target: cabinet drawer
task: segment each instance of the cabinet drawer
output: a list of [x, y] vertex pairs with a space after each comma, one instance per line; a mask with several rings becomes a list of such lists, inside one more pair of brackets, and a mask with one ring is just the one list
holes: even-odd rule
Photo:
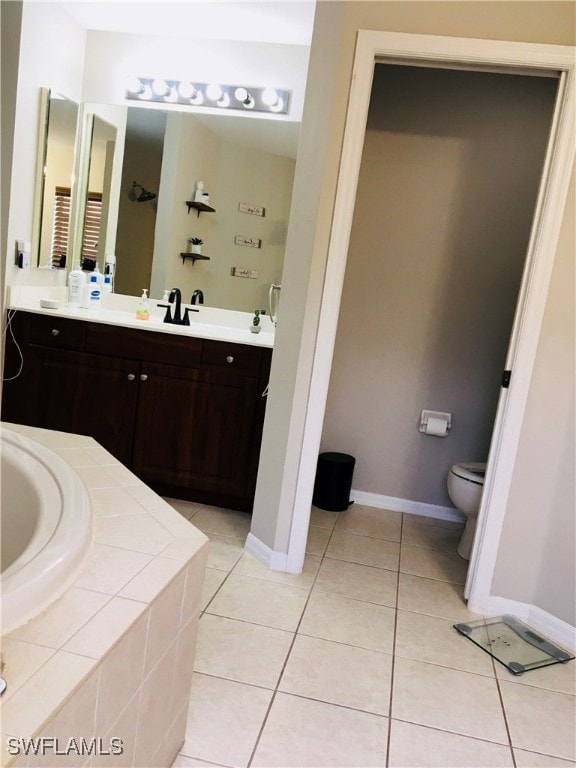
[[259, 347], [224, 342], [206, 341], [205, 339], [202, 356], [202, 368], [243, 374], [257, 377], [259, 375], [262, 351]]
[[86, 338], [86, 351], [98, 354], [112, 354], [119, 357], [155, 363], [177, 364], [183, 367], [198, 368], [200, 364], [202, 349], [202, 341], [195, 338], [95, 323], [89, 323]]
[[33, 344], [80, 351], [84, 348], [86, 322], [49, 316], [30, 314], [29, 329], [29, 342]]

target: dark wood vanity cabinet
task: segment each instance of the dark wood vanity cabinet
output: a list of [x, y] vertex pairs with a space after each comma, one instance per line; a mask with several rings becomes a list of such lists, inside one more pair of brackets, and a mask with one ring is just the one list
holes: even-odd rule
[[[271, 349], [237, 344], [18, 312], [11, 325], [23, 355], [22, 371], [17, 378], [4, 382], [2, 420], [92, 436], [157, 492], [165, 495], [246, 510], [252, 509], [266, 399], [261, 395], [268, 381]], [[9, 334], [6, 345], [5, 377], [11, 378], [19, 369], [19, 353]]]

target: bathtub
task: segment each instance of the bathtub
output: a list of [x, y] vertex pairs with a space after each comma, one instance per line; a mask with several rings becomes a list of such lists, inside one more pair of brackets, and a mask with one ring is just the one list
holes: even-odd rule
[[92, 517], [89, 496], [85, 486], [69, 464], [52, 451], [33, 440], [4, 427], [1, 431], [1, 501], [0, 505], [1, 569], [0, 583], [1, 599], [2, 634], [6, 634], [25, 623], [46, 608], [68, 588], [76, 577], [89, 550], [92, 538]]

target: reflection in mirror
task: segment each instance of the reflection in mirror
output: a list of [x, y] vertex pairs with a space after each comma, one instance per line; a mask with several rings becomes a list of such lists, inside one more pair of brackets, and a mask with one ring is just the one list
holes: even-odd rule
[[69, 248], [69, 226], [78, 111], [78, 105], [62, 96], [47, 89], [41, 89], [42, 113], [42, 125], [44, 129], [40, 131], [38, 159], [39, 163], [38, 176], [39, 181], [36, 196], [33, 247], [37, 255], [37, 265], [49, 268], [64, 268], [67, 264]]
[[81, 264], [83, 269], [92, 271], [97, 263], [101, 272], [104, 272], [104, 267], [107, 227], [116, 139], [116, 128], [98, 116], [93, 115], [90, 135], [88, 165], [86, 174], [87, 182], [84, 192], [84, 207], [81, 249]]
[[[126, 133], [115, 250], [116, 266], [115, 291], [139, 296], [144, 288], [150, 287], [152, 298], [161, 299], [165, 289], [180, 287], [184, 301], [189, 302], [193, 291], [202, 290], [208, 306], [251, 312], [267, 306], [270, 283], [281, 283], [285, 241], [289, 216], [299, 125], [293, 122], [221, 115], [204, 115], [131, 107], [127, 109]], [[202, 181], [215, 213], [199, 213], [185, 204], [193, 199], [198, 181]], [[191, 237], [201, 238], [203, 259], [194, 261], [185, 258]], [[137, 202], [134, 193], [134, 182], [157, 195], [154, 199]], [[247, 270], [251, 277], [241, 277]]]

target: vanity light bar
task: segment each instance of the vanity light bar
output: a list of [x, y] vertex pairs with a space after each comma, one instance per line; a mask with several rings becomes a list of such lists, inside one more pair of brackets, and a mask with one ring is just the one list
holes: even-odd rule
[[155, 78], [132, 77], [127, 80], [125, 98], [131, 100], [205, 107], [284, 114], [288, 114], [290, 95], [290, 91], [264, 87], [248, 87], [236, 85], [225, 85], [214, 83], [200, 83], [188, 81], [166, 80]]

